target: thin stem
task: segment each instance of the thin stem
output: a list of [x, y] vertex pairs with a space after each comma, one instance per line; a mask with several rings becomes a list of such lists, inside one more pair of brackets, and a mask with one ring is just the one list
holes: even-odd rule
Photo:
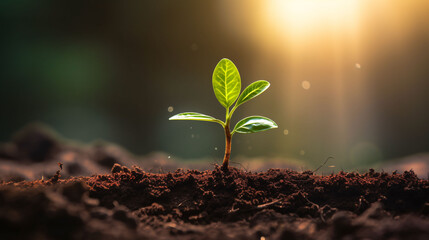
[[237, 106], [234, 106], [230, 112], [230, 108], [226, 108], [226, 116], [224, 128], [225, 132], [225, 153], [222, 165], [222, 167], [221, 167], [223, 171], [228, 171], [229, 159], [230, 159], [231, 151], [231, 145], [232, 135], [233, 135], [230, 130], [230, 122], [232, 115], [234, 112]]
[[231, 151], [231, 142], [232, 136], [229, 127], [229, 121], [228, 121], [224, 128], [225, 130], [225, 153], [223, 161], [222, 168], [223, 171], [227, 171], [228, 169], [229, 162]]

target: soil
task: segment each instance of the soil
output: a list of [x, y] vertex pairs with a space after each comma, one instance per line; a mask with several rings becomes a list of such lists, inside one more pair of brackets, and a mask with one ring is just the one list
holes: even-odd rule
[[418, 178], [412, 171], [401, 174], [378, 173], [371, 170], [365, 174], [343, 172], [327, 176], [318, 176], [309, 171], [301, 173], [285, 169], [273, 169], [266, 172], [247, 172], [234, 168], [224, 173], [217, 165], [213, 171], [180, 170], [170, 173], [158, 174], [145, 172], [137, 167], [129, 168], [115, 163], [110, 174], [62, 179], [59, 171], [50, 179], [44, 180], [13, 182], [2, 182], [0, 193], [0, 231], [3, 239], [429, 239], [429, 182]]
[[[429, 239], [429, 181], [418, 177], [413, 171], [387, 173], [370, 170], [366, 173], [344, 172], [323, 176], [310, 171], [299, 172], [287, 169], [271, 169], [267, 171], [248, 171], [231, 167], [225, 173], [216, 165], [210, 170], [188, 170], [180, 169], [156, 173], [145, 170], [140, 166], [132, 166], [123, 152], [104, 147], [85, 149], [68, 145], [58, 141], [55, 137], [37, 132], [27, 131], [18, 138], [0, 147], [0, 169], [10, 169], [14, 160], [14, 173], [21, 173], [20, 178], [9, 176], [0, 181], [0, 239], [235, 239], [254, 239], [258, 240], [279, 239], [327, 239]], [[33, 167], [50, 165], [57, 173], [41, 178], [35, 173], [28, 173]], [[105, 173], [84, 176], [90, 166], [109, 168]], [[73, 165], [77, 166], [74, 172], [69, 171]], [[36, 180], [28, 180], [32, 175]]]

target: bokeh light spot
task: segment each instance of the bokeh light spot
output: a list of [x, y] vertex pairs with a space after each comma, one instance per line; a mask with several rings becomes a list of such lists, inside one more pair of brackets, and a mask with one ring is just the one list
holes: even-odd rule
[[308, 81], [302, 81], [301, 85], [303, 89], [307, 90], [310, 89], [311, 85], [312, 84]]

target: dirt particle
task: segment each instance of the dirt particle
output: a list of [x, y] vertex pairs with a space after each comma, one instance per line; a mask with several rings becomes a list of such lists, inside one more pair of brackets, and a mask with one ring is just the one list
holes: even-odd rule
[[121, 172], [122, 170], [122, 166], [119, 164], [115, 163], [112, 168], [111, 171], [112, 174]]

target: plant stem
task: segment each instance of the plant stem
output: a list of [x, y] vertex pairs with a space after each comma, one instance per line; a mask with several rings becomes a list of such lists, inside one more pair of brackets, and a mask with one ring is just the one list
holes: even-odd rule
[[227, 125], [226, 123], [224, 130], [225, 128], [225, 153], [223, 161], [222, 168], [223, 171], [227, 171], [228, 170], [229, 160], [231, 152], [231, 141], [232, 137], [229, 126], [229, 121], [227, 121]]

